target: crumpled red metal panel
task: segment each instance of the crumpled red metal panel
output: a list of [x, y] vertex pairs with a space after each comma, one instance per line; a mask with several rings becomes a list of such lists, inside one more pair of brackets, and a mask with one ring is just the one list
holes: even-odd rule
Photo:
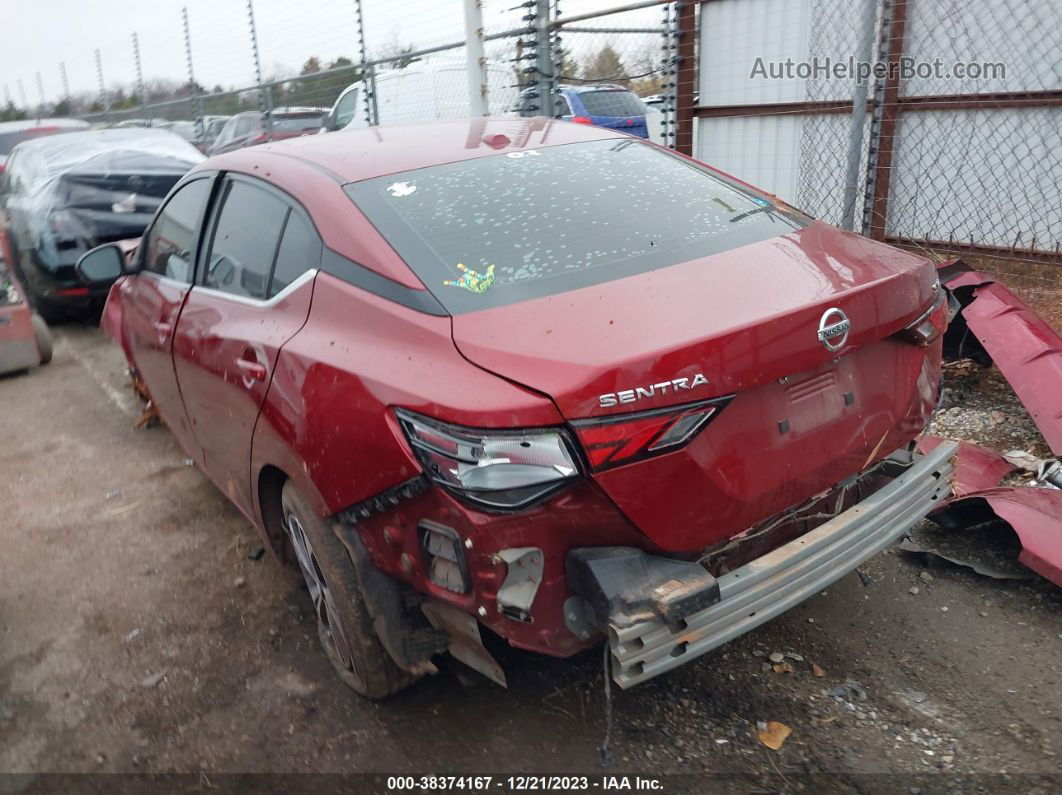
[[[953, 479], [953, 499], [958, 499], [971, 493], [995, 487], [1003, 477], [1018, 468], [997, 453], [974, 443], [961, 441], [955, 458], [956, 462]], [[924, 454], [930, 452], [945, 440], [935, 436], [923, 436], [917, 442], [917, 450]]]
[[1005, 488], [976, 495], [986, 500], [998, 517], [1010, 524], [1021, 540], [1023, 549], [1019, 557], [1021, 562], [1062, 588], [1062, 490], [1041, 488]]
[[972, 299], [966, 302], [962, 315], [967, 325], [996, 364], [1036, 423], [1052, 452], [1062, 456], [1062, 336], [1012, 292], [990, 275], [967, 269], [962, 260], [949, 260], [938, 265], [938, 272], [947, 289], [973, 287]]
[[974, 300], [962, 311], [967, 324], [990, 355], [1036, 423], [1052, 451], [1057, 455], [1062, 455], [1062, 337], [1045, 321], [1002, 284], [993, 282], [975, 287]]

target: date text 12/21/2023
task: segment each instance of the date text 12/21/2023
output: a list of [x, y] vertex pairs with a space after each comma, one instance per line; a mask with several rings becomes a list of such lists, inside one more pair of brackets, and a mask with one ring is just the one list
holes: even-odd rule
[[663, 781], [653, 777], [618, 775], [582, 776], [513, 775], [507, 776], [470, 775], [466, 776], [422, 775], [418, 776], [389, 776], [386, 783], [387, 791], [453, 791], [476, 792], [565, 791], [591, 790], [618, 791], [628, 790], [659, 791], [663, 790]]

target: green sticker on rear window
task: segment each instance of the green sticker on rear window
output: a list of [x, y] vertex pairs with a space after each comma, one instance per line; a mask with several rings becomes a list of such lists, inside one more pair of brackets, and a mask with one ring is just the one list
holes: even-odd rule
[[458, 263], [456, 267], [462, 273], [457, 280], [446, 280], [442, 283], [447, 286], [464, 288], [474, 293], [484, 293], [495, 285], [495, 266], [491, 264], [487, 266], [486, 272], [482, 274], [474, 270], [467, 268], [463, 263]]

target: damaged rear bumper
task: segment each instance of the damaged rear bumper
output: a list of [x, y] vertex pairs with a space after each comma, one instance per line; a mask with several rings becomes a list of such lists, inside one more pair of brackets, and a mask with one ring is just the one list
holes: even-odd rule
[[[644, 593], [669, 592], [669, 583], [629, 582], [629, 590], [641, 611], [635, 616], [616, 607], [625, 601], [612, 582], [602, 584], [585, 576], [585, 553], [589, 550], [573, 550], [571, 555], [582, 555], [583, 576], [568, 581], [578, 595], [569, 600], [565, 610], [570, 629], [585, 636], [587, 622], [609, 635], [614, 680], [623, 688], [633, 686], [685, 663], [771, 619], [821, 590], [897, 540], [949, 495], [956, 444], [947, 441], [914, 462], [904, 473], [864, 500], [802, 536], [717, 579], [706, 575], [705, 589], [713, 603], [683, 615], [674, 609], [660, 610], [656, 601], [644, 599]], [[602, 615], [601, 604], [610, 603], [609, 615]], [[685, 604], [696, 605], [698, 600], [686, 598]]]

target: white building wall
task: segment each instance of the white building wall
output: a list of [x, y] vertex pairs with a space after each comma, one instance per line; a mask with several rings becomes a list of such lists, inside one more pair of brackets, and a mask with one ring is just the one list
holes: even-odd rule
[[[903, 112], [897, 130], [892, 167], [887, 234], [920, 239], [951, 239], [1003, 246], [1057, 243], [1062, 237], [1062, 175], [1051, 174], [1062, 150], [1062, 109], [1052, 108]], [[699, 62], [699, 105], [717, 107], [851, 98], [854, 85], [848, 80], [766, 80], [749, 77], [756, 60], [806, 62], [811, 56], [845, 58], [858, 50], [865, 0], [717, 0], [702, 5]], [[1058, 27], [1043, 23], [1059, 16], [1061, 0], [909, 0], [904, 54], [920, 61], [1001, 61], [1009, 66], [1005, 79], [913, 78], [901, 85], [901, 96], [1042, 90], [1062, 86], [1062, 51], [1057, 47]], [[698, 119], [694, 143], [697, 157], [834, 223], [840, 219], [850, 114], [750, 115]], [[869, 114], [864, 134], [862, 178], [869, 141]], [[858, 189], [857, 225], [862, 213], [863, 183]]]

